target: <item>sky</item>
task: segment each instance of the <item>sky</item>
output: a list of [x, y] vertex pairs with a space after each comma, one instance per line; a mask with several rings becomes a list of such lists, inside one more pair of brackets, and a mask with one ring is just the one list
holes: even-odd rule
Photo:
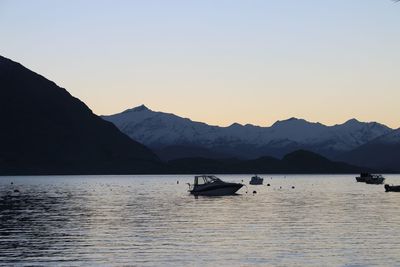
[[199, 1], [183, 0], [82, 1], [38, 0], [0, 0], [0, 54], [20, 63], [53, 81], [86, 103], [98, 115], [109, 115], [143, 104], [154, 110], [167, 112], [215, 125], [225, 126], [235, 123], [268, 126], [279, 120], [295, 117], [331, 125], [341, 123], [353, 117], [361, 121], [377, 121], [394, 128], [400, 128], [400, 4], [389, 0], [241, 0], [203, 0]]

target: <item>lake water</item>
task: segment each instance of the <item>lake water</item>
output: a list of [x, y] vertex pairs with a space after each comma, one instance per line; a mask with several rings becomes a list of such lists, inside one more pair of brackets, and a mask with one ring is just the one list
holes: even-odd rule
[[[186, 183], [194, 180], [191, 175], [179, 176], [59, 176], [37, 177], [0, 177], [0, 265], [59, 266], [89, 266], [98, 265], [111, 266], [317, 266], [400, 266], [400, 193], [385, 193], [382, 185], [368, 185], [356, 182], [353, 175], [330, 176], [312, 175], [287, 176], [279, 175], [264, 175], [265, 182], [272, 186], [249, 186], [240, 190], [238, 196], [218, 197], [194, 197], [188, 194]], [[222, 180], [249, 182], [251, 175], [221, 175]], [[387, 175], [387, 183], [400, 184], [400, 176]]]

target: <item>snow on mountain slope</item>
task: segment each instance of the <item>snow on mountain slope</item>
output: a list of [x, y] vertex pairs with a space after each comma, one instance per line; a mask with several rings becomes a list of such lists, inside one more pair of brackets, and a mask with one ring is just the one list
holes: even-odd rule
[[328, 128], [320, 123], [311, 123], [301, 119], [293, 118], [287, 119], [289, 120], [278, 121], [272, 125], [269, 129], [270, 134], [268, 137], [273, 140], [284, 137], [285, 138], [300, 143], [317, 143], [321, 141], [321, 137], [329, 134]]
[[351, 119], [343, 124], [333, 126], [332, 128], [334, 131], [336, 136], [340, 142], [343, 147], [337, 147], [343, 150], [346, 150], [354, 148], [364, 144], [378, 137], [387, 134], [393, 130], [381, 124], [374, 122], [364, 123], [359, 121], [355, 119]]
[[114, 115], [102, 116], [102, 118], [113, 123], [123, 132], [132, 138], [146, 145], [156, 149], [176, 145], [186, 145], [203, 146], [207, 148], [223, 147], [238, 148], [237, 151], [245, 146], [255, 148], [263, 147], [265, 152], [268, 148], [299, 147], [306, 148], [324, 154], [339, 151], [348, 151], [390, 132], [390, 128], [378, 123], [365, 123], [352, 119], [343, 124], [332, 126], [327, 126], [320, 123], [312, 123], [302, 119], [293, 118], [276, 122], [270, 127], [262, 127], [251, 125], [242, 125], [235, 123], [228, 127], [211, 126], [204, 123], [194, 121], [171, 114], [152, 111], [143, 105]]
[[389, 133], [379, 137], [369, 143], [379, 144], [396, 145], [400, 145], [400, 128], [389, 132]]
[[141, 142], [153, 146], [157, 146], [192, 143], [194, 140], [201, 144], [206, 144], [210, 141], [218, 138], [218, 134], [217, 127], [198, 122], [194, 122], [189, 119], [179, 117], [175, 115], [161, 112], [154, 112], [143, 105], [135, 108], [130, 109], [118, 114], [109, 116], [103, 116], [104, 119], [113, 123], [123, 132], [132, 138], [135, 136]]

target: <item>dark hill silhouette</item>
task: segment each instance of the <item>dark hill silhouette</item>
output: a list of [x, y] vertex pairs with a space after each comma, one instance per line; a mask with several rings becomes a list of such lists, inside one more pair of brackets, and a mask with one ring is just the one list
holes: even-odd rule
[[309, 151], [303, 150], [299, 150], [288, 154], [282, 159], [283, 168], [288, 170], [291, 173], [359, 173], [363, 171], [368, 171], [364, 168], [362, 168], [345, 163], [332, 161], [318, 154]]
[[355, 173], [359, 173], [365, 171], [372, 171], [371, 169], [361, 168], [344, 163], [331, 161], [326, 158], [312, 152], [303, 150], [299, 150], [288, 154], [281, 160], [271, 157], [262, 157], [257, 159], [251, 160], [225, 159], [226, 160], [218, 159], [190, 158], [173, 160], [168, 162], [169, 170], [170, 173], [231, 173], [283, 173], [287, 174], [302, 173], [328, 174]]
[[178, 159], [183, 158], [191, 158], [195, 157], [202, 158], [219, 159], [228, 158], [229, 155], [216, 152], [206, 148], [200, 146], [180, 145], [176, 145], [172, 146], [168, 146], [157, 150], [153, 150], [160, 159], [165, 161]]
[[103, 120], [92, 112], [85, 104], [78, 99], [73, 97], [64, 89], [59, 87], [53, 82], [6, 58], [0, 56], [0, 121], [1, 125], [0, 136], [0, 174], [69, 174], [122, 173], [144, 173], [153, 172], [160, 164], [157, 156], [143, 145], [132, 140], [120, 131], [111, 123]]
[[378, 168], [387, 170], [389, 172], [400, 172], [400, 128], [387, 134], [377, 138], [368, 143], [361, 146], [341, 156], [339, 159], [360, 166], [368, 166], [372, 168]]

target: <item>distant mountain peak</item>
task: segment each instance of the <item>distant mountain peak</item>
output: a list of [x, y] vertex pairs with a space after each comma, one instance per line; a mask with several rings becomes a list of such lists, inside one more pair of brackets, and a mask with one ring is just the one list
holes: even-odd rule
[[297, 121], [302, 120], [295, 117], [292, 117], [286, 120], [287, 121]]
[[360, 121], [355, 118], [351, 118], [353, 119], [350, 119], [343, 124], [355, 124], [358, 123], [356, 124], [361, 123]]
[[138, 112], [147, 111], [151, 111], [150, 109], [143, 104], [142, 105], [135, 107], [131, 109], [126, 110], [125, 112]]
[[279, 120], [275, 122], [272, 126], [276, 126], [288, 124], [289, 122], [289, 124], [298, 123], [311, 123], [307, 121], [306, 120], [297, 118], [295, 117], [291, 117], [291, 118], [283, 120]]
[[232, 124], [228, 127], [240, 127], [244, 126], [240, 124], [235, 122], [235, 123]]
[[290, 118], [282, 120], [278, 120], [277, 122], [292, 122], [299, 121], [303, 121], [305, 120], [294, 117], [290, 117]]

